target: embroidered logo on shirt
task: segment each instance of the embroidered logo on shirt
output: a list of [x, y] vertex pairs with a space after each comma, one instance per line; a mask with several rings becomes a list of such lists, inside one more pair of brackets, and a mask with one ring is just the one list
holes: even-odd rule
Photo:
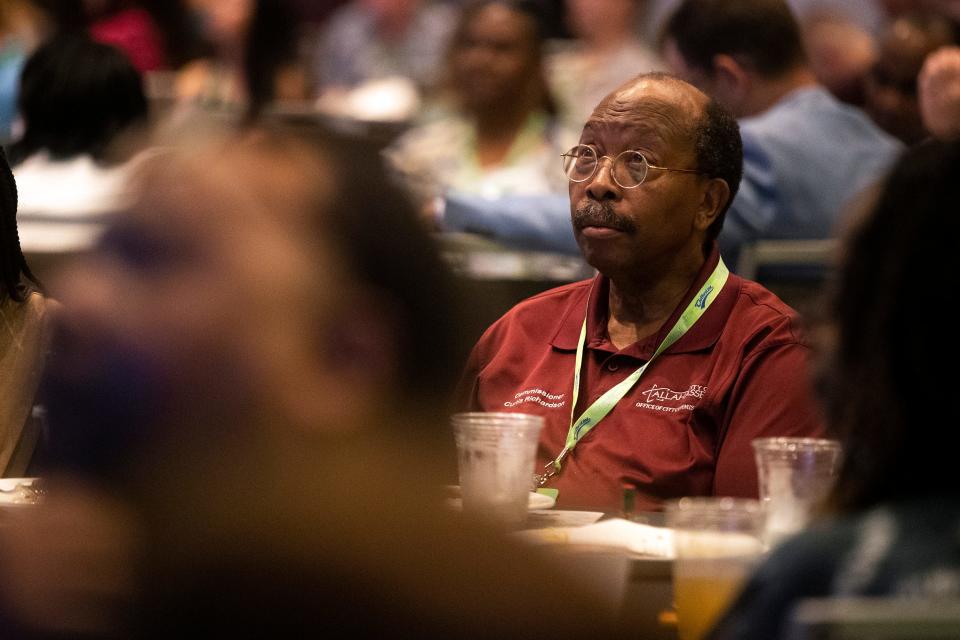
[[558, 408], [565, 405], [564, 394], [551, 394], [544, 390], [539, 388], [534, 388], [521, 391], [515, 394], [514, 400], [504, 402], [504, 407], [514, 407], [529, 402], [535, 403], [548, 408]]
[[[707, 387], [700, 385], [692, 385], [685, 391], [676, 391], [666, 387], [658, 387], [655, 383], [651, 388], [640, 393], [646, 398], [646, 402], [639, 402], [634, 405], [638, 408], [644, 408], [667, 412], [675, 412], [694, 409], [694, 405], [684, 401], [690, 398], [702, 399], [706, 395]], [[684, 402], [678, 406], [668, 406], [663, 403]]]

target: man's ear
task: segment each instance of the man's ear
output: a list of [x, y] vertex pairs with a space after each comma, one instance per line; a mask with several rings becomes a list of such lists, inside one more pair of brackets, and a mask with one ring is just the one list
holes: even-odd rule
[[695, 220], [696, 228], [701, 231], [707, 230], [724, 209], [730, 198], [730, 189], [725, 180], [718, 178], [711, 178], [706, 181]]
[[722, 96], [718, 99], [736, 112], [739, 104], [743, 103], [751, 88], [751, 76], [747, 69], [732, 56], [725, 54], [718, 54], [713, 57], [713, 73], [715, 80], [716, 92]]

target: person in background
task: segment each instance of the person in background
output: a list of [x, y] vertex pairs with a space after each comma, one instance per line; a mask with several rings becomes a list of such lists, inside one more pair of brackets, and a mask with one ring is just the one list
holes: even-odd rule
[[[960, 146], [955, 142], [925, 141], [904, 154], [844, 242], [842, 268], [832, 306], [833, 338], [825, 367], [829, 427], [844, 445], [844, 460], [825, 516], [808, 530], [781, 544], [757, 571], [712, 637], [716, 639], [769, 640], [791, 637], [791, 609], [804, 598], [874, 596], [955, 599], [960, 595], [960, 549], [956, 533], [960, 524], [960, 497], [956, 489], [954, 452], [941, 444], [943, 425], [957, 422], [957, 406], [927, 394], [941, 384], [941, 364], [957, 354], [916, 310], [925, 308], [951, 286], [950, 267], [960, 226], [948, 203], [960, 199]], [[924, 395], [930, 402], [914, 401]]]
[[810, 68], [818, 82], [844, 103], [862, 108], [866, 100], [865, 89], [866, 78], [878, 58], [877, 36], [848, 14], [827, 8], [822, 8], [803, 17], [798, 16]]
[[104, 238], [101, 252], [80, 264], [61, 284], [66, 296], [55, 361], [45, 387], [50, 419], [52, 469], [47, 503], [0, 529], [0, 584], [18, 587], [0, 590], [0, 626], [8, 638], [83, 637], [167, 638], [180, 636], [283, 637], [555, 637], [556, 625], [577, 636], [596, 632], [617, 637], [596, 598], [516, 542], [443, 512], [442, 458], [448, 455], [443, 395], [455, 377], [458, 331], [450, 279], [409, 204], [390, 182], [372, 149], [361, 142], [258, 127], [242, 137], [211, 135], [208, 125], [141, 165], [134, 204]]
[[516, 411], [544, 416], [538, 455], [541, 485], [559, 491], [557, 505], [613, 512], [622, 507], [624, 487], [636, 488], [638, 510], [657, 510], [667, 499], [698, 495], [756, 497], [756, 469], [750, 442], [761, 436], [814, 436], [823, 431], [806, 370], [809, 354], [798, 327], [795, 312], [760, 285], [729, 274], [715, 246], [724, 216], [737, 191], [743, 165], [737, 122], [721, 106], [687, 83], [665, 74], [646, 74], [633, 79], [605, 98], [587, 121], [578, 144], [563, 155], [569, 186], [569, 208], [574, 234], [587, 263], [599, 271], [598, 277], [547, 291], [519, 303], [485, 332], [470, 355], [458, 396], [461, 407], [474, 411]]
[[179, 72], [174, 91], [181, 103], [212, 108], [232, 108], [245, 110], [248, 120], [257, 117], [265, 108], [278, 101], [297, 101], [305, 99], [309, 93], [304, 71], [299, 61], [299, 39], [297, 15], [288, 0], [190, 0], [190, 7], [201, 24], [203, 37], [210, 47], [210, 54], [187, 64]]
[[25, 57], [21, 33], [25, 20], [21, 12], [27, 4], [3, 3], [0, 7], [0, 142], [4, 142], [9, 138], [16, 113], [16, 87]]
[[918, 75], [927, 56], [935, 50], [954, 43], [954, 27], [949, 21], [939, 15], [914, 13], [901, 16], [892, 21], [881, 40], [879, 58], [867, 77], [865, 110], [879, 126], [908, 145], [915, 144], [929, 135], [922, 122], [918, 102]]
[[[815, 21], [826, 16], [837, 23], [849, 24], [855, 31], [875, 36], [882, 29], [886, 19], [887, 5], [906, 2], [914, 6], [918, 0], [786, 0], [801, 25], [806, 25], [811, 20]], [[649, 38], [654, 39], [658, 37], [664, 23], [680, 4], [681, 0], [647, 0], [651, 4], [646, 32]]]
[[929, 55], [923, 65], [918, 79], [919, 91], [919, 107], [925, 128], [935, 137], [947, 140], [960, 138], [960, 47], [944, 47]]
[[112, 47], [94, 42], [82, 34], [55, 36], [38, 49], [26, 63], [21, 79], [19, 106], [24, 122], [24, 133], [10, 146], [9, 155], [20, 190], [20, 215], [24, 240], [45, 232], [43, 225], [26, 229], [25, 222], [80, 220], [114, 212], [121, 204], [128, 162], [140, 148], [136, 136], [147, 123], [148, 109], [141, 77], [125, 55]]
[[320, 93], [350, 89], [369, 81], [391, 77], [406, 78], [422, 91], [434, 86], [443, 67], [443, 55], [456, 22], [457, 9], [445, 3], [428, 0], [355, 0], [341, 7], [329, 17], [316, 45], [314, 69], [314, 81]]
[[61, 0], [57, 2], [50, 0], [6, 0], [0, 3], [0, 143], [7, 144], [13, 136], [18, 113], [16, 109], [20, 74], [27, 58], [43, 41], [57, 33], [70, 32], [84, 28], [80, 0]]
[[449, 113], [438, 114], [434, 121], [415, 128], [403, 135], [387, 151], [387, 156], [403, 180], [423, 202], [449, 191], [494, 198], [510, 194], [524, 195], [553, 193], [561, 188], [563, 176], [555, 169], [556, 159], [573, 137], [559, 123], [554, 102], [545, 79], [540, 32], [537, 17], [526, 4], [505, 0], [481, 0], [464, 9], [448, 55], [447, 93], [444, 97], [449, 103]]
[[842, 104], [818, 83], [808, 65], [797, 23], [787, 4], [780, 0], [685, 0], [666, 23], [663, 42], [665, 58], [673, 71], [716, 98], [740, 119], [744, 148], [744, 178], [720, 237], [721, 253], [735, 266], [741, 247], [760, 239], [829, 239], [844, 204], [866, 188], [878, 182], [903, 146], [872, 123], [863, 112]]
[[25, 448], [21, 442], [25, 426], [30, 416], [48, 350], [51, 305], [27, 263], [20, 246], [16, 219], [17, 207], [17, 187], [4, 153], [0, 149], [0, 474], [24, 474], [26, 463], [14, 469], [9, 468], [18, 449], [32, 449], [32, 442]]
[[136, 69], [141, 73], [163, 69], [168, 66], [167, 44], [164, 39], [157, 24], [149, 12], [139, 3], [122, 0], [84, 0], [85, 11], [90, 22], [89, 30], [91, 36], [95, 41], [117, 47], [126, 54]]
[[639, 0], [567, 0], [566, 5], [568, 24], [575, 39], [565, 47], [557, 42], [557, 50], [548, 57], [548, 77], [564, 121], [573, 128], [580, 128], [599, 101], [624, 81], [638, 74], [659, 69], [661, 64], [657, 56], [637, 35], [640, 15], [645, 5]]

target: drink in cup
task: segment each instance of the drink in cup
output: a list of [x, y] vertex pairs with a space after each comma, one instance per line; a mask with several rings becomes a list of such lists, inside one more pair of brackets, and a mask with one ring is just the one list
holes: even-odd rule
[[759, 501], [731, 498], [684, 498], [666, 506], [667, 525], [673, 529], [675, 557], [673, 573], [679, 636], [681, 640], [698, 640], [704, 637], [726, 610], [737, 595], [762, 554], [763, 548], [761, 537], [763, 522], [763, 513]]
[[842, 452], [840, 443], [833, 440], [789, 437], [755, 439], [753, 443], [757, 463], [760, 499], [767, 513], [766, 526], [766, 542], [771, 545], [803, 528], [815, 508], [829, 493], [838, 471]]
[[519, 413], [488, 413], [476, 412], [455, 414], [452, 419], [458, 452], [459, 474], [463, 509], [466, 514], [491, 520], [507, 527], [519, 527], [526, 519], [529, 493], [532, 489], [537, 442], [543, 423], [543, 417]]

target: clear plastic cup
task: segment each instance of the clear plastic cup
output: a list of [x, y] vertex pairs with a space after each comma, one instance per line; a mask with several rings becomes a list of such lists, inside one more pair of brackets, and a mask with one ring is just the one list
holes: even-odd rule
[[753, 441], [758, 471], [759, 491], [761, 501], [766, 511], [766, 542], [771, 545], [800, 530], [806, 525], [815, 508], [824, 500], [831, 489], [836, 478], [842, 455], [842, 447], [838, 441], [825, 439], [779, 437], [757, 439]]
[[544, 421], [540, 416], [518, 413], [486, 413], [477, 412], [456, 414], [451, 417], [458, 451], [460, 487], [464, 514], [485, 518], [510, 528], [520, 527], [526, 519], [529, 493], [533, 488], [535, 458], [538, 440]]
[[673, 530], [675, 558], [673, 567], [674, 597], [677, 614], [679, 636], [681, 640], [698, 640], [704, 637], [731, 604], [762, 555], [764, 547], [761, 537], [763, 529], [763, 509], [757, 500], [706, 497], [702, 498], [684, 498], [666, 504], [666, 523]]

